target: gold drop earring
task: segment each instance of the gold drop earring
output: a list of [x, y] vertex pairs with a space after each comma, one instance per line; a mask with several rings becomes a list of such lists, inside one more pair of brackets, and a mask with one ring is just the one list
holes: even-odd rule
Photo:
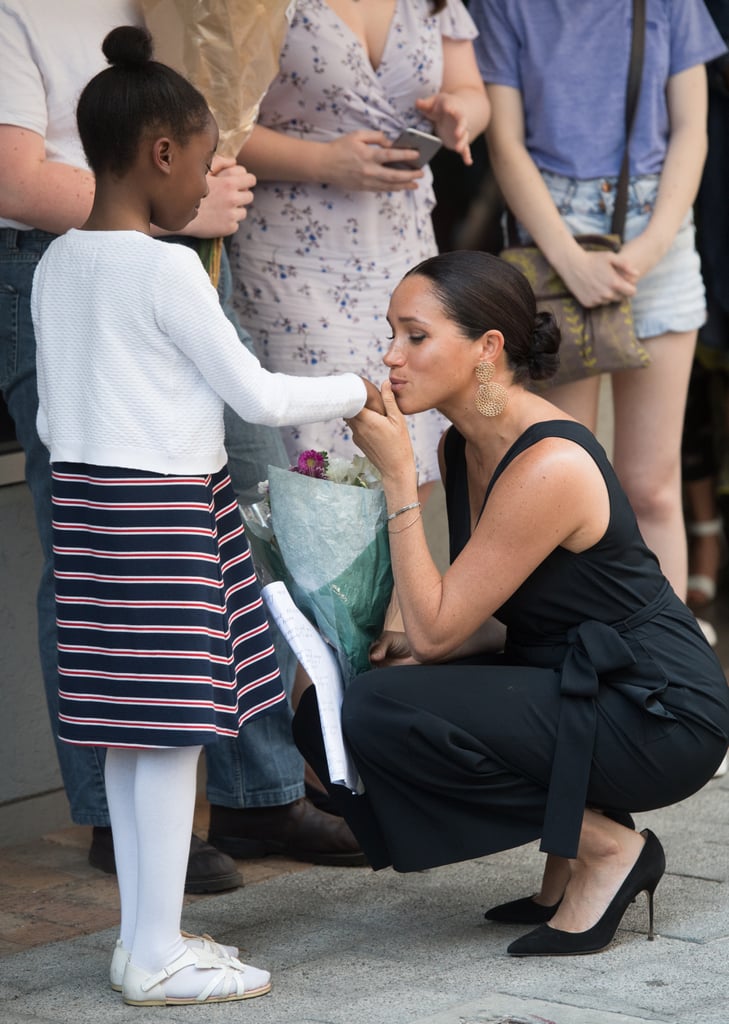
[[476, 394], [475, 405], [478, 412], [485, 417], [494, 417], [500, 415], [504, 410], [508, 401], [508, 390], [501, 384], [493, 381], [495, 370], [493, 362], [483, 361], [476, 366], [475, 373], [479, 386]]

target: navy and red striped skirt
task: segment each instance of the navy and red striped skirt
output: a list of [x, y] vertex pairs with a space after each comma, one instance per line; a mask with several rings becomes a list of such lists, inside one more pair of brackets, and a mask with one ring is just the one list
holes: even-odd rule
[[58, 634], [59, 698], [59, 736], [74, 744], [134, 747], [170, 747], [205, 744], [236, 735], [241, 725], [285, 699], [268, 625], [237, 502], [226, 468], [209, 476], [166, 476], [140, 471], [57, 462], [53, 467], [53, 532]]

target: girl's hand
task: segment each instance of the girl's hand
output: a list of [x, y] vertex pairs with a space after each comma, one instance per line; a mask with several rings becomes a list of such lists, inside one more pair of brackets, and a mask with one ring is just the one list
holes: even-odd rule
[[387, 166], [393, 162], [411, 162], [418, 158], [418, 150], [393, 148], [384, 133], [378, 131], [360, 130], [343, 135], [326, 144], [325, 164], [322, 169], [321, 181], [345, 189], [360, 191], [389, 191], [412, 190], [418, 187], [418, 180], [423, 177], [423, 170], [402, 170]]
[[635, 294], [639, 272], [630, 257], [622, 252], [597, 251], [589, 252], [575, 244], [575, 251], [561, 273], [566, 285], [584, 307], [591, 308], [618, 301]]
[[366, 378], [362, 377], [364, 383], [366, 388], [367, 395], [364, 408], [371, 410], [381, 415], [385, 416], [385, 406], [380, 392], [376, 385]]
[[465, 164], [470, 166], [473, 162], [469, 144], [469, 129], [466, 114], [462, 103], [457, 96], [445, 92], [441, 92], [426, 98], [416, 100], [416, 106], [432, 123], [437, 134], [447, 148], [460, 154]]
[[648, 230], [624, 243], [619, 253], [620, 257], [637, 270], [637, 279], [644, 277], [658, 263], [670, 246], [670, 242], [666, 243], [664, 247], [660, 248], [652, 243], [648, 236]]
[[369, 648], [369, 657], [373, 668], [382, 668], [397, 665], [419, 664], [412, 655], [405, 632], [385, 630], [380, 636]]

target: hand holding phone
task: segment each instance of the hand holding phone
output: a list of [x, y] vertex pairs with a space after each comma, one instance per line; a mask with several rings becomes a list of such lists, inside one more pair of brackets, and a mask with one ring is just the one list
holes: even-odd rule
[[414, 129], [404, 129], [393, 145], [393, 149], [413, 149], [418, 151], [418, 156], [415, 160], [406, 162], [399, 161], [385, 164], [397, 169], [410, 170], [422, 167], [429, 162], [442, 146], [442, 142], [437, 136]]

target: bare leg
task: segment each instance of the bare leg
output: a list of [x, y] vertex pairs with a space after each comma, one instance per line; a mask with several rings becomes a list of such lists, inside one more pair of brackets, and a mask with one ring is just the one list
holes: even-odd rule
[[695, 348], [696, 332], [668, 334], [643, 341], [651, 356], [651, 363], [647, 368], [616, 373], [612, 378], [615, 431], [613, 462], [618, 476], [635, 512], [644, 540], [657, 556], [663, 571], [679, 597], [685, 598], [687, 581], [687, 548], [681, 496], [681, 438], [689, 376]]
[[597, 376], [552, 388], [544, 396], [564, 412], [573, 417], [594, 433], [597, 427], [599, 401], [601, 377]]
[[570, 861], [570, 878], [561, 903], [549, 926], [563, 931], [584, 932], [597, 923], [640, 855], [645, 841], [640, 833], [627, 828], [599, 813], [585, 810], [577, 857]]

